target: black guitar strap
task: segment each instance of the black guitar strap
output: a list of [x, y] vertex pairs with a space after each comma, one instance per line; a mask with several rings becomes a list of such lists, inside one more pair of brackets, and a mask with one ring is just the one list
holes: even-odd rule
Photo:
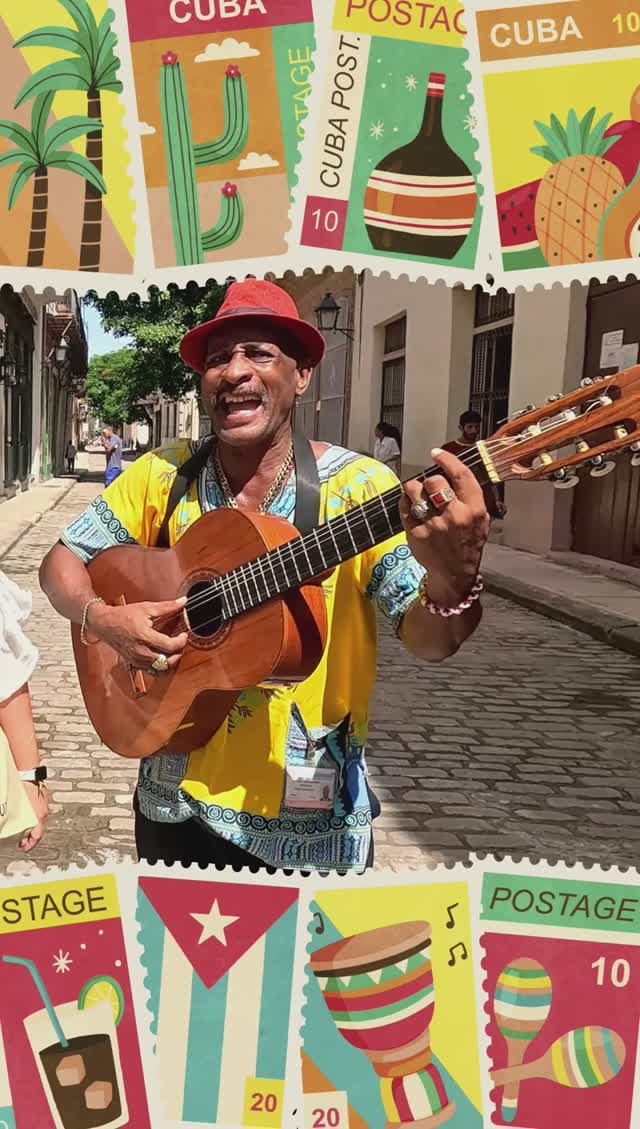
[[[309, 440], [299, 432], [294, 431], [293, 440], [296, 481], [295, 527], [303, 535], [309, 532], [318, 524], [320, 504], [320, 487], [316, 459]], [[169, 547], [169, 522], [177, 506], [195, 480], [204, 468], [211, 453], [215, 437], [210, 436], [205, 439], [195, 453], [178, 468], [171, 490], [156, 547], [165, 548]]]

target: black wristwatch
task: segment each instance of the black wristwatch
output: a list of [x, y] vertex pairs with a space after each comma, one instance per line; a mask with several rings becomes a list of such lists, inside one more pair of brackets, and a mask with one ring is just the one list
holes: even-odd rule
[[19, 771], [19, 776], [22, 781], [35, 783], [39, 785], [47, 779], [47, 770], [46, 766], [42, 765], [35, 768]]

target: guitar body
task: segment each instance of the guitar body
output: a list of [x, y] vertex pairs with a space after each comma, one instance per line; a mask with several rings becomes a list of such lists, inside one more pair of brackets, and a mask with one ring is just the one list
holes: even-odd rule
[[[260, 605], [217, 627], [206, 611], [183, 613], [155, 626], [165, 634], [176, 635], [188, 628], [188, 642], [176, 669], [156, 677], [142, 671], [133, 676], [112, 648], [101, 642], [86, 647], [81, 643], [79, 626], [72, 625], [74, 653], [84, 701], [93, 726], [103, 742], [117, 754], [130, 758], [143, 758], [167, 749], [185, 754], [205, 744], [220, 727], [242, 690], [263, 684], [294, 683], [307, 678], [318, 666], [326, 646], [327, 626], [325, 597], [318, 579]], [[298, 536], [294, 527], [282, 518], [223, 508], [201, 516], [172, 549], [151, 549], [138, 546], [115, 547], [99, 555], [87, 566], [95, 592], [111, 605], [170, 600], [192, 593], [195, 585], [208, 583]]]

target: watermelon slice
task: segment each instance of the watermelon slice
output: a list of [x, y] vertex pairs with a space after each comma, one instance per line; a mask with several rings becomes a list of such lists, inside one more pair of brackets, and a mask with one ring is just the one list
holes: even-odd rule
[[497, 205], [501, 245], [505, 269], [519, 269], [546, 265], [540, 249], [535, 224], [535, 206], [540, 180], [536, 180], [497, 195]]

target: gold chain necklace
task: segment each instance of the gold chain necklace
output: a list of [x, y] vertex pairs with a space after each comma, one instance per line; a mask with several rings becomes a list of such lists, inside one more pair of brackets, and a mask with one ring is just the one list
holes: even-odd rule
[[[291, 444], [288, 453], [277, 474], [269, 490], [258, 508], [258, 513], [265, 513], [271, 503], [281, 490], [289, 475], [294, 460], [293, 444]], [[214, 466], [220, 487], [224, 496], [226, 504], [232, 508], [238, 509], [236, 498], [231, 489], [220, 460], [218, 446], [217, 444], [213, 453]]]

